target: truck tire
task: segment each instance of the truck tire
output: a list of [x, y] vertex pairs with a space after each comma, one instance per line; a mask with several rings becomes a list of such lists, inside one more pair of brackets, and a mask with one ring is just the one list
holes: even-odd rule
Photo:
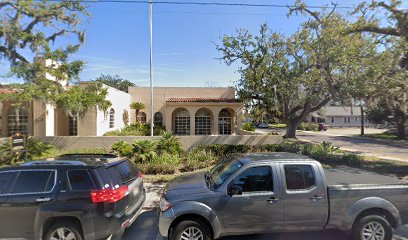
[[50, 240], [54, 239], [65, 240], [65, 239], [70, 240], [83, 240], [81, 228], [76, 224], [68, 221], [64, 221], [53, 224], [49, 229], [48, 229], [45, 240]]
[[[352, 235], [352, 240], [366, 240], [373, 239], [388, 240], [392, 240], [393, 230], [390, 224], [384, 217], [377, 215], [370, 215], [362, 218], [353, 226]], [[377, 236], [379, 238], [370, 238], [373, 236]]]
[[198, 220], [186, 220], [177, 224], [175, 228], [170, 235], [170, 236], [169, 240], [179, 240], [186, 239], [197, 240], [195, 239], [204, 240], [212, 240], [211, 232], [210, 231], [206, 223], [203, 222]]

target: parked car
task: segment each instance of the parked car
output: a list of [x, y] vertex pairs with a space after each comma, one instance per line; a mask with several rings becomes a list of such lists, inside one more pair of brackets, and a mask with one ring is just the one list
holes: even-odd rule
[[304, 156], [288, 153], [263, 153], [261, 154], [248, 154], [229, 160], [223, 161], [205, 174], [195, 174], [176, 179], [167, 185], [161, 198], [158, 221], [160, 235], [171, 240], [194, 239], [216, 239], [223, 236], [277, 232], [301, 231], [331, 229], [338, 229], [351, 233], [353, 239], [362, 240], [374, 239], [391, 240], [394, 229], [408, 221], [408, 185], [399, 182], [395, 185], [355, 184], [349, 184], [346, 179], [342, 179], [345, 185], [329, 185], [325, 172], [320, 163]]
[[145, 199], [145, 190], [143, 184], [142, 174], [129, 160], [110, 155], [64, 155], [53, 161], [33, 161], [17, 166], [0, 168], [0, 239], [12, 239], [75, 240], [120, 239], [124, 229], [130, 226], [142, 210]]
[[269, 125], [266, 123], [260, 123], [256, 126], [259, 128], [269, 128]]

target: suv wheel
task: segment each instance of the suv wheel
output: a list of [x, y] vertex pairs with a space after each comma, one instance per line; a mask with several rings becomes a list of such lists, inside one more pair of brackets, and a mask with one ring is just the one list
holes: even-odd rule
[[75, 224], [68, 222], [63, 222], [52, 225], [49, 229], [46, 236], [46, 240], [83, 240], [80, 228]]
[[207, 224], [197, 220], [187, 220], [180, 222], [175, 228], [173, 232], [170, 236], [170, 240], [211, 240], [211, 234]]
[[362, 218], [357, 222], [353, 229], [352, 235], [354, 240], [369, 240], [373, 239], [378, 240], [392, 240], [393, 231], [391, 226], [389, 222], [383, 217], [376, 215], [371, 215]]

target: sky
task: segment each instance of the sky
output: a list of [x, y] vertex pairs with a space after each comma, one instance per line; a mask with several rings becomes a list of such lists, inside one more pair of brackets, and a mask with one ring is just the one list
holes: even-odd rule
[[[183, 86], [202, 87], [210, 85], [219, 87], [232, 86], [239, 77], [237, 71], [238, 65], [227, 66], [217, 58], [221, 56], [215, 47], [215, 43], [220, 43], [220, 36], [233, 34], [237, 28], [244, 28], [254, 33], [258, 31], [261, 24], [267, 23], [272, 30], [287, 34], [293, 33], [306, 18], [298, 16], [287, 17], [288, 9], [284, 8], [258, 7], [168, 5], [153, 4], [153, 54], [154, 86]], [[86, 31], [86, 42], [72, 58], [82, 60], [86, 62], [85, 68], [79, 76], [82, 81], [91, 80], [103, 74], [118, 75], [140, 86], [149, 86], [149, 4], [123, 3], [88, 3], [88, 10], [92, 15], [82, 26]], [[264, 4], [293, 4], [295, 1], [275, 0], [218, 0], [222, 2]], [[329, 0], [305, 0], [308, 5], [319, 5], [330, 4]], [[339, 6], [352, 6], [357, 4], [359, 0], [338, 0]], [[60, 41], [60, 44], [68, 43], [74, 39], [67, 38]], [[200, 0], [200, 2], [214, 2], [214, 0]], [[190, 0], [179, 0], [185, 2]]]

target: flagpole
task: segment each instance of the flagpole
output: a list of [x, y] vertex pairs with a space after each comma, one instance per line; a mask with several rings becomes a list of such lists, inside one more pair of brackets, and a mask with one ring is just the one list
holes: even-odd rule
[[149, 12], [150, 32], [150, 80], [151, 104], [151, 134], [149, 135], [154, 136], [154, 114], [153, 97], [154, 99], [153, 93], [154, 95], [153, 86], [153, 71], [152, 67], [153, 61], [153, 21], [152, 16], [153, 12], [152, 11], [153, 9], [152, 0], [149, 0]]

